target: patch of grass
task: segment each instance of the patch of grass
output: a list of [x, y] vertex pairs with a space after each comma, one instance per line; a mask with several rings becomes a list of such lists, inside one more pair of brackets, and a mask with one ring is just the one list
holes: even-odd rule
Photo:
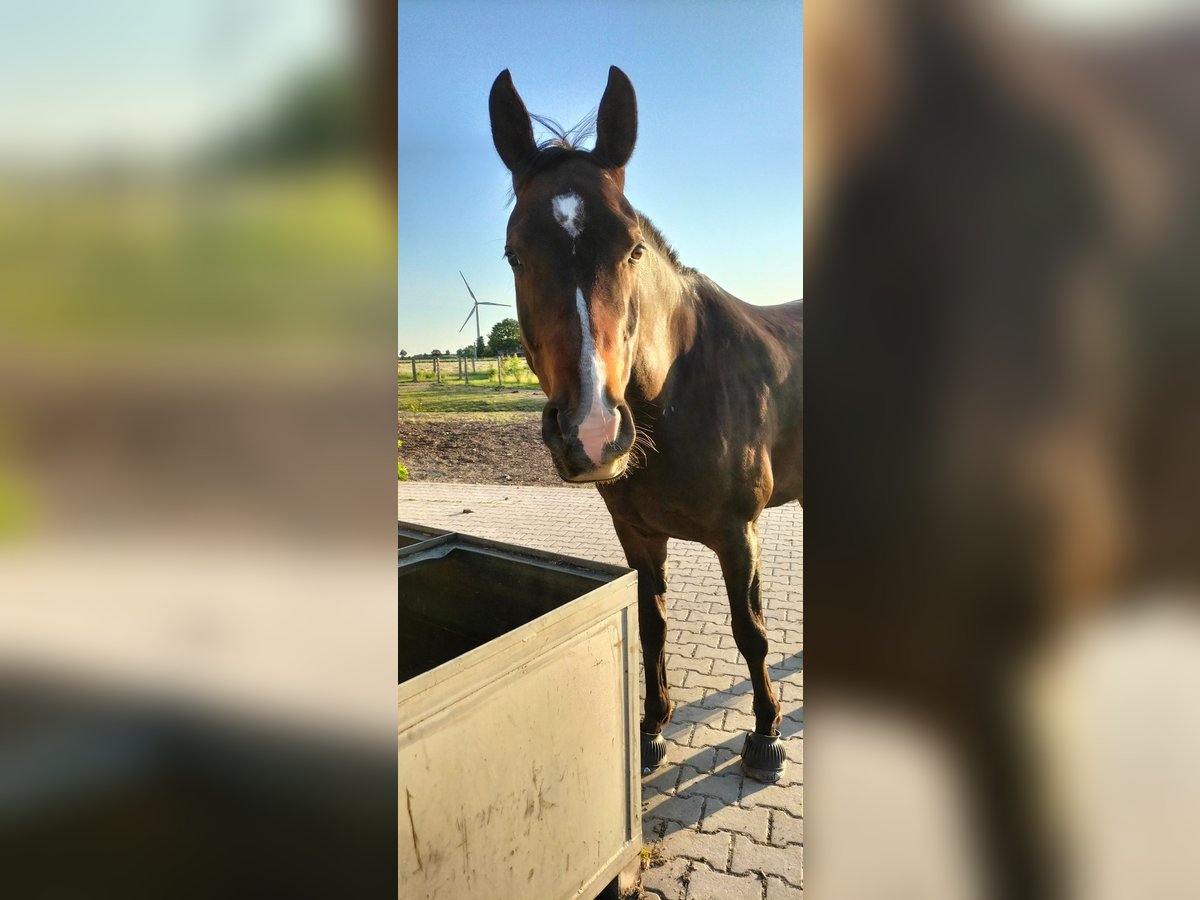
[[414, 384], [410, 383], [398, 385], [398, 411], [416, 413], [449, 412], [540, 412], [546, 404], [546, 396], [539, 390], [523, 389], [515, 392], [508, 389], [496, 390], [492, 388], [469, 387], [423, 383]]
[[5, 247], [3, 301], [0, 305], [0, 333], [19, 346], [31, 341], [65, 345], [124, 345], [169, 353], [164, 343], [219, 349], [225, 346], [292, 349], [325, 348], [347, 341], [377, 340], [381, 322], [366, 299], [395, 280], [391, 246], [381, 225], [376, 186], [354, 165], [287, 175], [228, 174], [223, 176], [178, 178], [132, 176], [117, 182], [88, 178], [34, 179], [27, 184], [0, 173], [0, 246]]
[[[409, 473], [402, 461], [398, 458], [397, 464], [398, 480], [401, 481], [407, 481], [409, 478]], [[397, 439], [397, 450], [399, 451], [403, 447], [403, 442]]]

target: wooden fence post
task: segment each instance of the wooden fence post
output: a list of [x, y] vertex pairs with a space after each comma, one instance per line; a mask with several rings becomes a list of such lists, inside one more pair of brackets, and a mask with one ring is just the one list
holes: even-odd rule
[[496, 355], [498, 385], [502, 387], [503, 385], [502, 360], [502, 354]]
[[417, 381], [417, 375], [416, 362], [415, 358], [410, 358], [411, 365], [412, 369], [412, 380], [415, 384]]
[[435, 379], [438, 384], [441, 384], [440, 357], [433, 357], [434, 365], [434, 371]]

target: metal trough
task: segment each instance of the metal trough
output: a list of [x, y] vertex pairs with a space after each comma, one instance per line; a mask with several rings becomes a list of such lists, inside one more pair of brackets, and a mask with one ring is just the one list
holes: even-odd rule
[[636, 574], [628, 570], [401, 523], [398, 529], [399, 629], [398, 715], [399, 893], [401, 898], [546, 900], [594, 897], [610, 886], [619, 873], [635, 867], [641, 844], [638, 724]]

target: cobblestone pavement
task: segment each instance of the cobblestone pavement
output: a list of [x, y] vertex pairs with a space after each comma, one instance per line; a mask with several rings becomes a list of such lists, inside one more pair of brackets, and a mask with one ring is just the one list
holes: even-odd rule
[[[771, 649], [768, 663], [783, 704], [782, 732], [790, 761], [783, 782], [766, 786], [740, 775], [737, 756], [746, 731], [753, 727], [749, 676], [733, 641], [727, 599], [715, 554], [696, 543], [669, 542], [667, 665], [675, 714], [665, 733], [669, 746], [665, 764], [642, 781], [644, 842], [660, 842], [663, 862], [642, 873], [646, 896], [674, 900], [795, 900], [802, 897], [803, 837], [803, 793], [802, 512], [797, 503], [766, 511], [761, 518], [763, 603]], [[398, 517], [402, 520], [620, 565], [626, 564], [601, 497], [591, 489], [442, 484], [406, 482], [398, 485]]]

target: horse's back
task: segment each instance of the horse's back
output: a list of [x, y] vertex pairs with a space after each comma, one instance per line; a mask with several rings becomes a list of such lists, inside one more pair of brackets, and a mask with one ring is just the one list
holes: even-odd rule
[[803, 325], [803, 300], [800, 299], [775, 305], [755, 307], [764, 320], [772, 323], [783, 332], [789, 335], [793, 335], [798, 339], [802, 337]]

